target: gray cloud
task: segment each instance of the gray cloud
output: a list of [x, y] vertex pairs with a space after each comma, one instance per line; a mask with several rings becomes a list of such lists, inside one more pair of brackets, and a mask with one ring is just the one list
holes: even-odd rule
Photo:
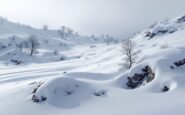
[[50, 28], [59, 28], [60, 25], [64, 25], [69, 26], [83, 34], [92, 34], [92, 33], [100, 35], [101, 33], [108, 34], [112, 34], [113, 36], [122, 38], [127, 37], [133, 33], [157, 21], [164, 20], [162, 19], [175, 17], [178, 15], [185, 13], [184, 0], [0, 0], [0, 15], [4, 16], [13, 21], [19, 21], [19, 22], [32, 25], [36, 27], [40, 27], [45, 24], [48, 24]]

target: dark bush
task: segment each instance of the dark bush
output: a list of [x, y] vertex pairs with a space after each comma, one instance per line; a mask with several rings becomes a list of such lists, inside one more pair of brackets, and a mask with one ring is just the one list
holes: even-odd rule
[[183, 59], [174, 63], [175, 66], [179, 67], [185, 64], [185, 59]]
[[157, 35], [155, 33], [147, 32], [145, 33], [145, 37], [149, 37], [150, 39], [154, 37], [155, 36]]
[[171, 69], [174, 69], [174, 66], [170, 66]]
[[20, 61], [22, 60], [14, 59], [9, 60], [16, 65], [20, 65], [21, 64], [25, 62]]
[[150, 39], [154, 37], [159, 34], [172, 33], [176, 32], [175, 31], [175, 30], [161, 29], [162, 30], [159, 30], [156, 32], [155, 33], [151, 32], [147, 31], [149, 32], [145, 32], [145, 37], [148, 37]]
[[59, 61], [61, 61], [65, 60], [64, 57], [60, 57]]
[[168, 32], [168, 30], [159, 30], [158, 33], [164, 33]]
[[185, 22], [185, 16], [183, 16], [176, 21], [179, 23]]
[[47, 97], [42, 96], [41, 99], [43, 101], [47, 100]]
[[38, 102], [36, 103], [41, 102], [48, 100], [47, 99], [47, 97], [41, 96], [41, 99], [40, 99], [35, 95], [33, 95], [32, 98], [33, 102]]
[[162, 92], [166, 92], [170, 90], [169, 89], [168, 86], [165, 85], [161, 90]]

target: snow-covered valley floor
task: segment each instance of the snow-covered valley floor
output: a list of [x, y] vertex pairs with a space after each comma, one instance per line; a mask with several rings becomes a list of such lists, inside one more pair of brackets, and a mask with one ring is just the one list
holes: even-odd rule
[[[81, 58], [59, 62], [48, 63], [42, 64], [33, 64], [21, 66], [9, 66], [1, 65], [0, 72], [0, 101], [1, 99], [0, 107], [0, 111], [1, 115], [59, 115], [63, 114], [68, 115], [136, 115], [163, 115], [161, 114], [170, 115], [181, 115], [185, 112], [183, 108], [185, 104], [184, 92], [184, 88], [182, 87], [177, 90], [175, 90], [165, 93], [161, 93], [153, 91], [147, 89], [147, 85], [134, 90], [129, 90], [119, 86], [114, 82], [116, 78], [120, 76], [122, 72], [120, 71], [121, 67], [122, 59], [121, 47], [118, 45], [113, 45], [109, 46], [105, 45], [100, 45], [91, 49], [87, 46], [79, 46], [69, 51], [63, 53], [68, 55], [72, 55], [81, 54]], [[52, 81], [53, 78], [53, 82], [49, 83], [47, 87], [55, 86], [61, 88], [61, 89], [71, 87], [71, 85], [75, 83], [80, 86], [70, 95], [64, 95], [60, 90], [56, 98], [51, 91], [45, 92], [50, 98], [45, 102], [38, 103], [34, 103], [31, 99], [32, 93], [35, 87], [41, 82]], [[98, 91], [105, 91], [105, 94], [102, 96], [97, 96], [93, 93]], [[110, 56], [113, 52], [116, 56]]]
[[[88, 109], [86, 111], [84, 107], [92, 106], [91, 104], [91, 100], [94, 103], [99, 103], [97, 100], [105, 101], [107, 97], [98, 98], [93, 95], [93, 90], [100, 90], [105, 88], [105, 90], [109, 90], [106, 84], [106, 81], [112, 80], [115, 76], [119, 74], [118, 71], [120, 67], [119, 64], [121, 59], [120, 47], [114, 46], [100, 45], [91, 49], [88, 45], [81, 45], [83, 46], [78, 46], [71, 50], [65, 51], [62, 53], [69, 56], [76, 56], [80, 55], [80, 58], [73, 59], [59, 62], [46, 63], [42, 64], [34, 64], [15, 66], [17, 65], [11, 65], [7, 66], [2, 64], [0, 71], [0, 92], [2, 101], [0, 104], [0, 111], [2, 115], [26, 115], [24, 114], [30, 115], [34, 114], [40, 115], [42, 114], [47, 115], [56, 114], [54, 115], [61, 114], [74, 114], [78, 111], [82, 111], [78, 114], [90, 114]], [[40, 103], [40, 104], [32, 102], [31, 97], [33, 90], [37, 85], [37, 83], [46, 81], [60, 77], [67, 76], [71, 78], [78, 79], [93, 85], [98, 88], [86, 88], [87, 92], [89, 92], [88, 97], [84, 96], [80, 97], [64, 97], [60, 100], [66, 102], [61, 105], [46, 103]], [[116, 57], [110, 57], [110, 53], [116, 53], [120, 56]], [[93, 109], [95, 107], [92, 107], [92, 111], [94, 111]], [[97, 87], [99, 83], [100, 87]], [[80, 108], [85, 110], [79, 110]], [[86, 93], [82, 92], [83, 93], [86, 95]]]

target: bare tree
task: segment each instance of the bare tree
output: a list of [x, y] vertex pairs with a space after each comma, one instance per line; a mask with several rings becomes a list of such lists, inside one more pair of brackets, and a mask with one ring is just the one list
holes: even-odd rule
[[19, 48], [21, 52], [29, 54], [29, 44], [27, 40], [25, 40], [16, 45], [17, 47], [18, 48]]
[[48, 31], [48, 25], [43, 25], [43, 29], [44, 31]]
[[74, 31], [72, 29], [68, 28], [66, 34], [67, 37], [69, 37], [73, 35]]
[[126, 57], [126, 62], [124, 66], [128, 69], [130, 69], [135, 62], [136, 64], [137, 57], [138, 59], [138, 54], [139, 52], [135, 50], [134, 46], [135, 48], [135, 43], [133, 43], [130, 39], [126, 41], [123, 43], [123, 53]]
[[54, 50], [54, 55], [58, 55], [59, 53], [59, 51], [58, 50]]
[[39, 46], [40, 45], [38, 41], [36, 36], [34, 35], [30, 35], [27, 40], [25, 40], [16, 45], [17, 47], [18, 48], [19, 48], [21, 52], [29, 54], [31, 56], [35, 53], [36, 53]]
[[60, 26], [62, 27], [58, 30], [57, 31], [60, 36], [62, 39], [66, 39], [66, 32], [67, 28], [64, 26]]
[[57, 32], [61, 38], [66, 40], [68, 38], [73, 35], [74, 31], [71, 29], [67, 27], [63, 26], [60, 26], [62, 27], [58, 30], [57, 31]]
[[29, 46], [29, 50], [30, 52], [29, 53], [31, 57], [34, 53], [36, 53], [39, 46], [40, 45], [38, 41], [36, 36], [34, 35], [30, 35], [28, 39]]

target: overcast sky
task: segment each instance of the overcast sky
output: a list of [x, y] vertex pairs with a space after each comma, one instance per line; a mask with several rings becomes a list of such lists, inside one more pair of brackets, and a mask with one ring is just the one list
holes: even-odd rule
[[50, 28], [59, 28], [62, 24], [70, 27], [82, 34], [93, 34], [99, 35], [103, 33], [113, 35], [113, 36], [123, 38], [141, 29], [142, 29], [151, 24], [166, 18], [172, 18], [184, 13], [185, 15], [185, 0], [0, 0], [0, 16], [6, 17], [10, 20], [15, 22], [19, 22], [24, 24], [28, 24], [35, 27], [40, 28], [45, 24], [49, 25]]

